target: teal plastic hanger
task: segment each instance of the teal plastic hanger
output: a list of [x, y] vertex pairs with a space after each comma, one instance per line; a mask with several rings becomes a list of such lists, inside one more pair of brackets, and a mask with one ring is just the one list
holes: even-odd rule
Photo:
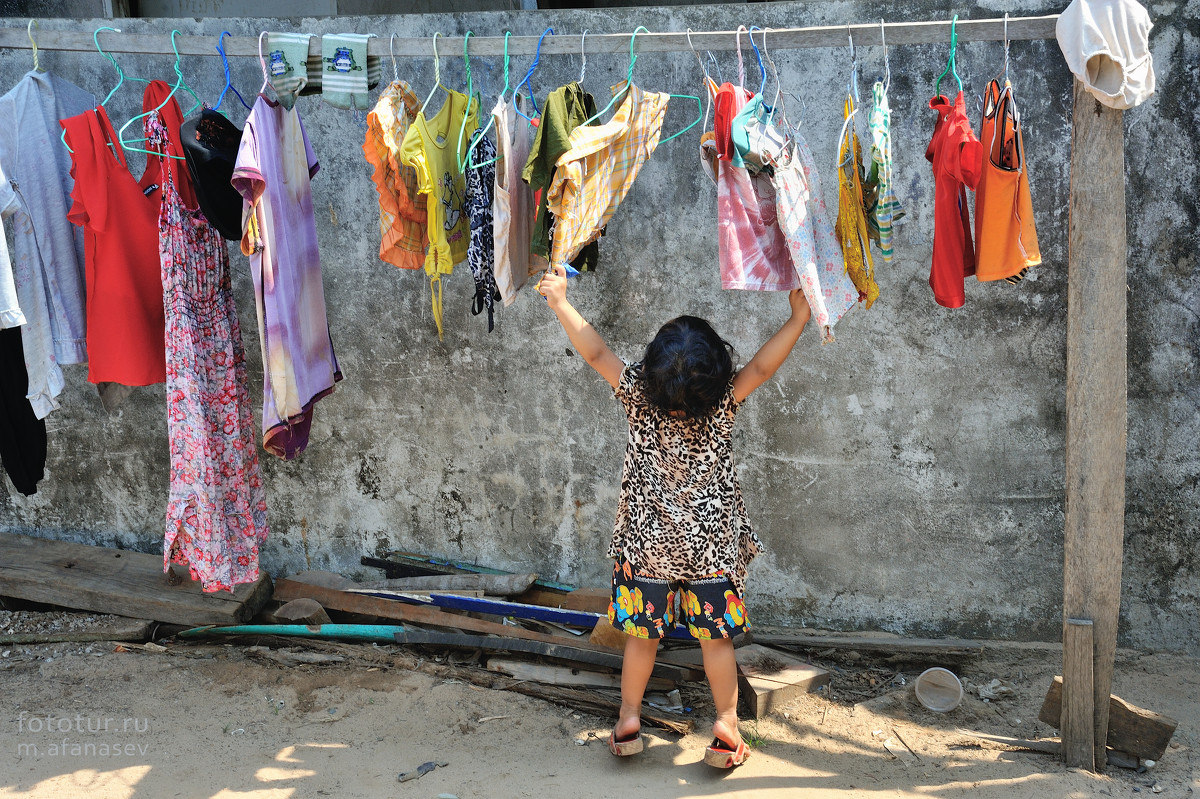
[[[627, 95], [632, 84], [633, 71], [637, 58], [635, 47], [636, 37], [639, 32], [651, 33], [645, 26], [638, 26], [633, 33], [630, 40], [630, 62], [625, 86], [615, 93], [606, 107], [581, 124], [588, 125], [608, 112], [616, 103]], [[699, 96], [670, 94], [669, 98], [690, 99], [695, 100], [697, 104], [698, 114], [696, 119], [686, 127], [666, 138], [659, 141], [660, 145], [678, 137], [700, 123], [703, 116], [703, 105]]]
[[463, 53], [467, 83], [467, 93], [468, 103], [462, 119], [456, 145], [456, 162], [460, 173], [464, 172], [466, 164], [463, 158], [462, 151], [463, 138], [467, 121], [470, 115], [471, 105], [473, 102], [482, 114], [481, 99], [473, 98], [473, 82], [468, 50], [469, 39], [474, 33], [469, 30], [464, 37]]
[[962, 82], [956, 71], [956, 55], [957, 39], [956, 26], [958, 15], [956, 14], [952, 17], [951, 28], [950, 53], [946, 68], [936, 80], [934, 96], [940, 96], [940, 81], [948, 74], [952, 74], [958, 86], [960, 93], [963, 89]]
[[[555, 35], [554, 31], [552, 27], [548, 27], [539, 38], [535, 54], [535, 58], [529, 69], [523, 79], [518, 83], [514, 89], [514, 95], [523, 85], [528, 91], [535, 116], [541, 114], [536, 104], [536, 98], [530, 83], [530, 78], [540, 61], [540, 50], [542, 42], [546, 35]], [[516, 109], [517, 113], [529, 121], [533, 122], [533, 117], [525, 115], [517, 105]]]
[[[494, 125], [495, 119], [494, 115], [490, 115], [487, 124], [479, 129], [468, 146], [466, 159], [467, 169], [478, 169], [498, 161], [499, 155], [482, 163], [475, 163], [472, 159], [478, 145], [490, 128]], [[498, 98], [498, 103], [503, 102], [510, 89], [510, 59], [508, 51], [508, 40], [511, 35], [511, 31], [506, 31], [504, 47], [504, 87]]]
[[[106, 96], [99, 106], [104, 106], [126, 81], [127, 77], [113, 55], [103, 50], [98, 40], [98, 34], [102, 31], [110, 31], [121, 34], [121, 30], [108, 26], [101, 26], [94, 31], [93, 38], [97, 51], [109, 61], [117, 72], [118, 76], [118, 82]], [[69, 152], [74, 153], [65, 140], [66, 129], [60, 133], [60, 139]], [[130, 76], [127, 80], [149, 84], [149, 80]], [[116, 147], [115, 143], [109, 142], [109, 146], [115, 151]]]
[[172, 155], [130, 146], [131, 143], [144, 142], [145, 138], [131, 140], [127, 142], [123, 137], [123, 133], [130, 125], [139, 120], [159, 112], [174, 96], [180, 88], [185, 89], [195, 99], [195, 105], [183, 115], [186, 116], [192, 113], [202, 104], [197, 94], [186, 84], [180, 65], [180, 57], [175, 40], [176, 36], [181, 35], [178, 30], [172, 30], [171, 41], [176, 58], [174, 66], [177, 75], [177, 79], [170, 92], [157, 107], [132, 118], [123, 125], [118, 132], [118, 140], [123, 148], [128, 151], [184, 160], [181, 156]]

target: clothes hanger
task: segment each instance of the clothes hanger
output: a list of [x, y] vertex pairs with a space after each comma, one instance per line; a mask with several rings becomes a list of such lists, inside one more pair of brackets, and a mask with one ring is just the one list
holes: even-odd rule
[[393, 66], [393, 82], [399, 82], [398, 67], [394, 51], [394, 42], [397, 35], [398, 34], [394, 33], [390, 35], [389, 44], [389, 53], [391, 57], [391, 61]]
[[[489, 119], [486, 125], [480, 128], [468, 146], [466, 158], [466, 166], [470, 169], [478, 169], [498, 161], [500, 155], [481, 163], [474, 163], [472, 158], [478, 144], [495, 122], [495, 115], [489, 115]], [[498, 98], [498, 103], [503, 101], [510, 89], [510, 59], [508, 51], [508, 40], [511, 35], [511, 31], [505, 31], [504, 60], [504, 88]]]
[[226, 94], [231, 89], [241, 103], [247, 110], [251, 110], [251, 107], [245, 100], [238, 90], [232, 85], [230, 69], [227, 55], [224, 48], [223, 41], [224, 37], [231, 35], [229, 31], [223, 31], [218, 39], [218, 44], [215, 48], [220, 55], [222, 60], [225, 76], [225, 85], [213, 110], [219, 110], [220, 107]]
[[38, 47], [32, 31], [34, 27], [41, 27], [36, 18], [31, 18], [27, 26], [27, 34], [32, 47], [33, 71], [40, 72], [45, 71], [40, 68], [38, 52]]
[[423, 114], [428, 104], [439, 87], [449, 94], [450, 90], [441, 83], [440, 62], [437, 47], [437, 38], [442, 35], [440, 32], [435, 32], [433, 39], [433, 54], [435, 70], [435, 80], [433, 88], [420, 108], [418, 114]]
[[994, 80], [998, 80], [1003, 77], [1005, 86], [1009, 85], [1009, 50], [1010, 44], [1007, 30], [1008, 26], [1009, 14], [1007, 11], [1004, 17], [1004, 50], [1003, 65], [1001, 71], [996, 74]]
[[[635, 49], [636, 36], [641, 32], [651, 33], [648, 29], [639, 25], [631, 35], [630, 44], [630, 62], [625, 86], [615, 93], [606, 107], [584, 122], [582, 126], [588, 125], [609, 111], [613, 105], [626, 96], [633, 84], [632, 79], [637, 56]], [[674, 134], [659, 141], [660, 145], [683, 134], [701, 122], [703, 114], [703, 105], [701, 100], [698, 96], [669, 94], [668, 98], [692, 99], [697, 102], [698, 114], [696, 119], [686, 127]]]
[[783, 105], [782, 98], [784, 94], [777, 69], [769, 54], [766, 41], [766, 34], [769, 29], [758, 29], [763, 33], [762, 54], [771, 70], [776, 83], [777, 91], [769, 111], [767, 121], [767, 125], [771, 125], [778, 110], [786, 128], [790, 128]]
[[956, 26], [958, 15], [956, 14], [952, 17], [951, 26], [950, 52], [946, 68], [938, 77], [935, 83], [935, 97], [940, 95], [939, 89], [941, 80], [948, 74], [952, 74], [958, 86], [960, 93], [963, 89], [962, 82], [956, 71], [956, 55], [957, 39]]
[[582, 87], [586, 72], [586, 52], [585, 47], [586, 43], [587, 29], [584, 29], [581, 40], [581, 50], [580, 50], [582, 61], [580, 76], [578, 82]]
[[[108, 26], [101, 26], [94, 31], [93, 38], [97, 51], [103, 56], [108, 59], [118, 74], [118, 82], [98, 106], [104, 106], [124, 83], [127, 77], [113, 55], [103, 50], [98, 40], [98, 34], [102, 31], [122, 32], [121, 30]], [[67, 143], [65, 138], [66, 130], [64, 129], [60, 135], [60, 139], [69, 152], [73, 154], [74, 152]], [[150, 84], [148, 80], [140, 78], [129, 76], [127, 80]], [[112, 142], [108, 142], [109, 147], [116, 153], [116, 145]]]
[[[883, 53], [885, 72], [883, 80], [884, 86], [884, 93], [886, 94], [890, 88], [890, 81], [891, 77], [890, 68], [890, 63], [885, 35], [885, 23], [882, 17], [880, 21], [881, 31], [881, 42], [883, 49]], [[1007, 60], [1007, 48], [1006, 50], [1006, 62]]]
[[[530, 78], [540, 61], [540, 50], [542, 42], [546, 35], [555, 35], [552, 27], [548, 27], [539, 38], [535, 54], [535, 58], [529, 69], [523, 79], [514, 88], [514, 103], [516, 93], [523, 85], [528, 90], [535, 116], [541, 115], [536, 103], [536, 98], [530, 83]], [[523, 113], [517, 105], [516, 109], [517, 113], [532, 123], [534, 118]]]
[[265, 96], [265, 92], [269, 84], [269, 74], [262, 49], [263, 40], [268, 32], [264, 30], [260, 34], [258, 41], [258, 55], [263, 75], [264, 80], [259, 92], [259, 94]]
[[686, 31], [687, 42], [701, 69], [708, 81], [712, 81], [711, 77], [705, 65], [698, 52], [695, 48], [690, 37], [692, 31], [689, 26]]
[[190, 93], [197, 102], [184, 116], [191, 114], [201, 105], [201, 101], [194, 91], [186, 85], [180, 64], [180, 55], [177, 48], [175, 37], [182, 34], [177, 30], [173, 30], [171, 36], [172, 45], [176, 58], [174, 66], [177, 75], [177, 79], [170, 93], [153, 109], [132, 118], [123, 125], [118, 132], [118, 140], [124, 150], [145, 153], [151, 155], [184, 160], [182, 156], [177, 156], [164, 152], [158, 152], [130, 146], [131, 143], [144, 142], [145, 138], [131, 140], [127, 142], [123, 137], [124, 131], [136, 121], [157, 113], [168, 104], [181, 87]]
[[462, 157], [462, 149], [463, 137], [467, 120], [470, 116], [471, 104], [475, 101], [477, 109], [482, 104], [472, 96], [473, 88], [473, 82], [468, 49], [469, 45], [469, 39], [474, 33], [468, 30], [464, 37], [463, 54], [467, 86], [467, 106], [464, 112], [456, 144], [456, 162], [460, 173], [464, 172], [465, 164]]
[[706, 56], [712, 63], [718, 75], [718, 85], [723, 82], [723, 77], [719, 62], [717, 60], [711, 51], [706, 51]]
[[[859, 103], [858, 76], [858, 65], [856, 53], [849, 24], [847, 24], [847, 32], [852, 63], [847, 96], [850, 101], [851, 107], [850, 113], [846, 115], [838, 140], [840, 151], [841, 143], [848, 135], [852, 136], [856, 135], [852, 127], [857, 115]], [[839, 162], [839, 169], [845, 166], [854, 156], [853, 147], [847, 147], [847, 160]]]
[[[752, 25], [748, 31], [749, 40], [755, 52], [760, 70], [761, 77], [760, 88], [758, 94], [760, 95], [765, 91], [767, 76], [763, 63], [763, 59], [762, 54], [758, 46], [753, 39], [753, 32], [756, 30], [763, 30], [756, 25]], [[764, 34], [764, 42], [765, 40], [765, 32]]]
[[744, 64], [740, 42], [740, 36], [743, 31], [748, 32], [744, 25], [739, 25], [735, 34], [735, 40], [738, 58], [738, 69], [739, 87], [745, 89], [745, 71]]

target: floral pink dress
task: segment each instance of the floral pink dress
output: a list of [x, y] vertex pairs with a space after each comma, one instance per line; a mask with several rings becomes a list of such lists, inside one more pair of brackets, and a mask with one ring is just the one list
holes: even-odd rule
[[[259, 465], [248, 389], [245, 356], [232, 291], [226, 243], [200, 211], [188, 208], [182, 195], [194, 196], [186, 168], [181, 160], [164, 158], [165, 175], [159, 219], [159, 242], [166, 323], [166, 383], [170, 453], [170, 490], [166, 516], [164, 571], [171, 562], [188, 564], [190, 575], [208, 593], [259, 579], [258, 550], [267, 537], [265, 492]], [[169, 138], [157, 114], [147, 118], [146, 129], [150, 148], [182, 156], [180, 143]]]

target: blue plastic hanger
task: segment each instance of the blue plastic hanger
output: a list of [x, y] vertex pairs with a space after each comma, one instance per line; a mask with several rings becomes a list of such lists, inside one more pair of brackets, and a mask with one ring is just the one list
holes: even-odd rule
[[[585, 126], [588, 125], [609, 111], [616, 103], [627, 95], [632, 84], [632, 78], [637, 56], [635, 49], [636, 36], [641, 32], [651, 33], [645, 26], [638, 26], [630, 37], [630, 62], [625, 86], [615, 93], [606, 107], [581, 124]], [[697, 101], [698, 117], [688, 126], [666, 138], [659, 141], [660, 145], [665, 143], [681, 135], [700, 123], [703, 115], [703, 105], [701, 100], [698, 96], [669, 94], [669, 98], [690, 99]]]
[[[500, 155], [481, 163], [475, 163], [472, 159], [479, 144], [493, 125], [496, 124], [496, 116], [488, 115], [487, 125], [481, 127], [467, 146], [467, 169], [480, 169], [488, 164], [499, 162]], [[509, 93], [509, 37], [513, 32], [506, 30], [504, 34], [504, 89], [500, 90], [500, 95], [497, 99], [497, 103], [504, 103], [504, 96]]]
[[230, 69], [228, 59], [223, 44], [223, 38], [232, 34], [227, 31], [223, 31], [219, 37], [218, 45], [215, 48], [220, 55], [222, 59], [225, 77], [225, 85], [213, 110], [219, 110], [224, 98], [229, 90], [232, 90], [246, 110], [251, 110], [251, 107], [245, 100], [238, 90], [232, 85]]
[[[535, 58], [529, 69], [523, 79], [514, 88], [514, 95], [523, 85], [528, 90], [535, 116], [541, 114], [536, 104], [536, 98], [530, 82], [530, 78], [540, 61], [540, 50], [542, 42], [546, 35], [555, 35], [552, 27], [548, 27], [539, 38], [535, 54]], [[517, 113], [527, 120], [532, 122], [534, 118], [525, 114], [520, 110], [519, 106], [515, 106]]]
[[960, 93], [963, 89], [962, 82], [956, 71], [956, 54], [957, 40], [956, 25], [958, 16], [956, 13], [951, 20], [951, 28], [950, 52], [946, 68], [936, 80], [934, 96], [940, 96], [940, 81], [948, 74], [952, 74], [958, 86]]
[[[767, 75], [764, 66], [762, 53], [753, 38], [753, 32], [757, 30], [762, 31], [763, 29], [756, 25], [751, 25], [748, 31], [748, 34], [751, 44], [755, 51], [758, 64], [760, 70], [761, 78], [760, 88], [758, 94], [762, 95], [765, 90], [767, 79]], [[763, 31], [764, 35], [764, 47], [765, 45], [765, 31]]]
[[132, 140], [128, 142], [123, 139], [123, 132], [136, 121], [157, 113], [170, 101], [181, 87], [193, 96], [195, 104], [184, 116], [191, 114], [202, 104], [197, 94], [186, 84], [180, 65], [180, 57], [175, 40], [176, 36], [181, 35], [178, 30], [173, 30], [171, 36], [172, 45], [176, 58], [174, 66], [177, 75], [177, 79], [170, 92], [157, 107], [132, 118], [121, 127], [118, 132], [118, 140], [123, 148], [128, 151], [146, 153], [146, 154], [185, 160], [180, 156], [175, 156], [165, 152], [159, 152], [128, 146], [132, 143], [146, 141], [145, 138]]

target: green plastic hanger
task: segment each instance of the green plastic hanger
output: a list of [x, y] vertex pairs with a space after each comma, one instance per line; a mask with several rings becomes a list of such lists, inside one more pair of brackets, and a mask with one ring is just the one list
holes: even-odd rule
[[[475, 163], [472, 159], [478, 144], [495, 122], [495, 116], [490, 114], [487, 124], [479, 129], [474, 136], [468, 146], [466, 161], [467, 169], [478, 169], [493, 163], [499, 160], [499, 155], [482, 163]], [[498, 103], [503, 101], [510, 89], [510, 59], [508, 51], [508, 40], [511, 35], [511, 31], [506, 31], [504, 47], [504, 87], [498, 98]]]
[[[588, 125], [608, 112], [616, 102], [626, 96], [632, 84], [632, 78], [637, 56], [635, 49], [636, 36], [641, 32], [651, 33], [645, 26], [638, 26], [633, 33], [630, 40], [630, 62], [627, 75], [627, 81], [624, 87], [615, 93], [607, 106], [581, 124]], [[703, 115], [703, 105], [701, 100], [698, 96], [690, 95], [682, 95], [670, 94], [669, 98], [689, 99], [697, 101], [698, 117], [688, 126], [666, 138], [659, 141], [660, 145], [665, 143], [683, 134], [700, 123]]]
[[950, 53], [946, 68], [936, 80], [934, 96], [940, 96], [939, 88], [941, 80], [948, 74], [952, 74], [956, 81], [960, 93], [963, 89], [962, 82], [956, 71], [956, 55], [957, 39], [956, 26], [958, 15], [956, 14], [952, 17], [951, 28]]
[[127, 142], [123, 137], [124, 131], [136, 121], [157, 113], [170, 101], [180, 88], [185, 89], [195, 100], [195, 105], [183, 115], [185, 116], [192, 113], [203, 104], [197, 94], [186, 84], [180, 65], [180, 57], [175, 40], [176, 36], [181, 35], [178, 30], [172, 30], [171, 41], [176, 58], [174, 66], [177, 75], [177, 79], [170, 92], [157, 107], [132, 118], [123, 125], [118, 132], [118, 140], [123, 148], [128, 151], [184, 160], [182, 156], [175, 156], [165, 152], [158, 152], [130, 146], [131, 143], [144, 142], [145, 138], [131, 140]]

